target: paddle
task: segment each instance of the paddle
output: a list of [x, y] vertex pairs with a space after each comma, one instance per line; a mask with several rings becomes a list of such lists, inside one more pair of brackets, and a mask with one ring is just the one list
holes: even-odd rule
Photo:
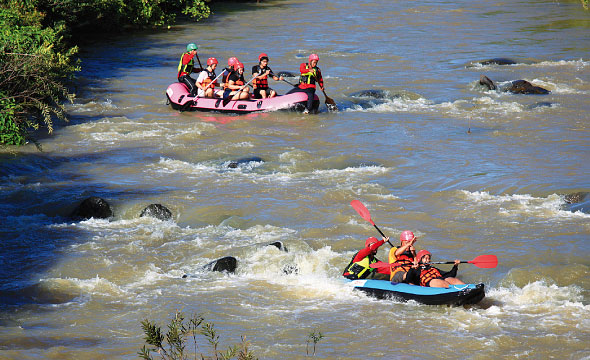
[[[237, 90], [236, 89], [236, 94], [238, 94], [247, 86], [258, 76], [262, 73], [257, 74], [259, 75], [253, 75], [252, 79], [242, 86]], [[223, 106], [225, 107], [229, 102], [233, 96], [228, 95], [228, 96], [223, 98]], [[235, 97], [235, 94], [234, 95]]]
[[[376, 224], [372, 221], [371, 216], [367, 208], [358, 200], [353, 200], [350, 204], [357, 212], [361, 217], [371, 223], [377, 230], [382, 236], [384, 238], [386, 237], [382, 231], [378, 228]], [[387, 242], [393, 247], [395, 246], [388, 240]]]
[[[493, 255], [480, 255], [470, 261], [460, 261], [460, 263], [469, 263], [474, 265], [480, 268], [493, 268], [497, 267], [498, 261], [497, 256]], [[378, 269], [387, 268], [391, 267], [393, 264], [381, 263], [370, 264], [370, 267]], [[445, 262], [430, 262], [430, 264], [454, 264], [454, 261], [447, 261]], [[397, 265], [392, 267], [406, 266], [405, 264], [401, 265]]]
[[196, 55], [199, 65], [201, 69], [202, 72], [203, 69], [202, 65], [201, 63], [198, 55], [196, 52], [195, 56]]
[[[493, 255], [480, 255], [470, 261], [460, 261], [460, 263], [469, 263], [474, 265], [480, 268], [493, 268], [497, 267], [498, 261], [497, 256]], [[445, 262], [431, 262], [431, 264], [454, 264], [454, 261], [447, 261]]]
[[326, 93], [324, 89], [322, 89], [322, 91], [325, 97], [325, 102], [328, 109], [328, 110], [333, 111], [338, 111], [338, 109], [333, 99], [329, 97]]
[[[213, 81], [211, 81], [207, 87], [210, 87], [211, 85], [212, 84], [227, 71], [225, 68]], [[199, 97], [197, 94], [195, 97], [195, 100], [199, 98]], [[207, 89], [205, 88], [206, 89], [202, 91], [204, 91]]]

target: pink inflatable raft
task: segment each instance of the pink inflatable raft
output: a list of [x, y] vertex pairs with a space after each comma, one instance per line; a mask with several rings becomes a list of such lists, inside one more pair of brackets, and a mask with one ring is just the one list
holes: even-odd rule
[[[278, 96], [272, 98], [228, 101], [224, 101], [220, 98], [208, 98], [190, 97], [187, 87], [183, 84], [177, 82], [170, 85], [166, 91], [168, 102], [174, 109], [182, 111], [192, 111], [196, 110], [203, 111], [211, 111], [241, 113], [247, 113], [265, 111], [287, 110], [304, 111], [307, 99], [307, 94], [303, 92], [299, 92]], [[314, 99], [314, 103], [312, 112], [317, 112], [320, 102], [317, 94]]]

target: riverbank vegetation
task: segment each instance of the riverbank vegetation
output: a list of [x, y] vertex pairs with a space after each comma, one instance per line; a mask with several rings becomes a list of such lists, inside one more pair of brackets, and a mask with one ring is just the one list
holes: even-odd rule
[[[240, 344], [230, 346], [224, 351], [219, 350], [220, 337], [217, 332], [213, 323], [205, 321], [201, 314], [194, 315], [187, 320], [181, 311], [177, 310], [167, 326], [168, 330], [164, 335], [162, 329], [147, 318], [140, 323], [145, 336], [145, 343], [152, 347], [143, 346], [138, 353], [139, 357], [146, 360], [153, 360], [152, 354], [164, 360], [182, 360], [190, 358], [225, 360], [235, 358], [239, 360], [252, 360], [257, 359], [253, 352], [249, 350], [249, 343], [243, 335]], [[317, 343], [325, 336], [318, 330], [313, 330], [308, 336], [306, 343], [306, 356], [315, 356]], [[202, 336], [212, 350], [210, 356], [206, 357], [201, 351], [199, 345]], [[313, 343], [312, 353], [310, 354], [310, 343]], [[189, 339], [193, 340], [191, 345]]]
[[70, 87], [75, 74], [80, 69], [76, 43], [84, 41], [87, 34], [119, 32], [123, 29], [138, 29], [169, 26], [180, 14], [198, 20], [208, 17], [211, 12], [206, 0], [179, 0], [175, 1], [155, 0], [150, 1], [136, 0], [92, 0], [81, 2], [73, 0], [0, 0], [0, 145], [22, 145], [32, 140], [31, 131], [43, 128], [51, 134], [54, 119], [67, 120], [64, 102], [73, 101], [75, 95]]

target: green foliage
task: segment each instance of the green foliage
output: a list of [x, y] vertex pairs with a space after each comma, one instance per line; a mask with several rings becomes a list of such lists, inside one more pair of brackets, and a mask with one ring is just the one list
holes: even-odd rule
[[26, 142], [24, 129], [19, 124], [14, 121], [14, 115], [17, 110], [17, 106], [13, 100], [5, 98], [4, 96], [0, 94], [0, 144], [11, 145], [24, 145]]
[[123, 28], [141, 28], [162, 27], [173, 23], [178, 14], [186, 14], [198, 21], [210, 15], [210, 10], [206, 3], [210, 0], [123, 0], [90, 0], [82, 2], [75, 0], [62, 0], [58, 2], [51, 0], [36, 0], [37, 8], [47, 14], [45, 24], [52, 27], [64, 25], [73, 32], [80, 30], [84, 32], [94, 32], [98, 30], [110, 32], [119, 31]]
[[589, 8], [589, 0], [581, 0], [582, 2], [582, 6], [583, 4], [584, 9], [588, 10]]
[[316, 344], [324, 337], [322, 333], [318, 330], [314, 330], [309, 334], [308, 335], [307, 339], [306, 344], [307, 342], [306, 349], [306, 354], [309, 355], [309, 345], [312, 341], [313, 343], [313, 348], [312, 355], [315, 355], [316, 349]]
[[198, 354], [201, 359], [206, 359], [198, 350], [198, 340], [197, 335], [202, 335], [211, 347], [213, 355], [210, 358], [217, 360], [228, 360], [236, 356], [238, 360], [256, 360], [254, 356], [248, 349], [248, 344], [243, 336], [242, 339], [241, 348], [236, 345], [231, 346], [224, 352], [218, 350], [219, 342], [219, 337], [213, 324], [209, 322], [204, 322], [204, 318], [200, 315], [195, 315], [185, 322], [185, 318], [183, 314], [177, 311], [168, 325], [168, 330], [165, 335], [161, 333], [161, 328], [148, 320], [147, 319], [141, 322], [142, 329], [145, 335], [145, 340], [147, 344], [153, 346], [153, 348], [148, 348], [144, 345], [137, 354], [143, 359], [148, 360], [153, 360], [151, 353], [156, 351], [161, 358], [167, 360], [180, 360], [189, 359], [186, 349], [188, 337], [192, 338], [194, 349], [193, 357], [196, 359]]
[[41, 22], [44, 16], [27, 2], [8, 0], [0, 4], [0, 109], [3, 119], [2, 136], [0, 143], [22, 145], [27, 130], [45, 127], [50, 134], [53, 129], [52, 117], [66, 120], [63, 99], [73, 101], [74, 94], [70, 93], [65, 84], [72, 79], [73, 73], [78, 70], [77, 61], [72, 60], [77, 51], [76, 47], [68, 48], [62, 43], [61, 29], [43, 28]]

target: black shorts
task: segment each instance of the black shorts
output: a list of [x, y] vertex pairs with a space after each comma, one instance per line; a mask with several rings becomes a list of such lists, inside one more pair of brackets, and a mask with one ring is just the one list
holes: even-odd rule
[[273, 89], [269, 88], [257, 88], [253, 90], [253, 92], [254, 98], [259, 99], [263, 97], [260, 95], [260, 91], [262, 90], [266, 90], [266, 92], [267, 98], [270, 94], [270, 93]]

